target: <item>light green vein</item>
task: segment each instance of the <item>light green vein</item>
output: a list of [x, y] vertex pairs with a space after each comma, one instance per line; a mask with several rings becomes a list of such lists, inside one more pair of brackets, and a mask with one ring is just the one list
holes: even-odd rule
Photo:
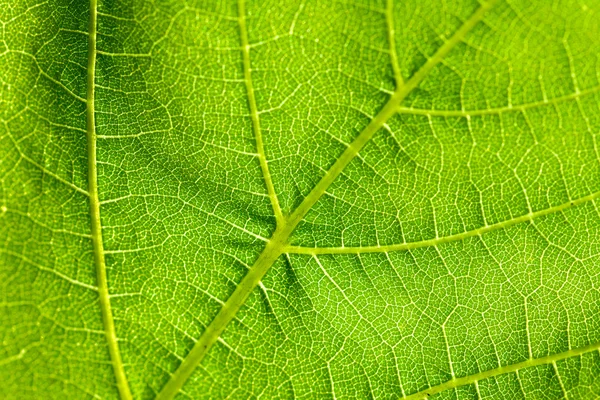
[[91, 225], [92, 240], [100, 307], [111, 361], [117, 384], [117, 388], [122, 400], [130, 400], [132, 397], [121, 357], [117, 339], [108, 288], [100, 212], [100, 205], [98, 191], [97, 158], [95, 115], [95, 79], [96, 57], [97, 5], [97, 0], [90, 0], [88, 47], [86, 124], [87, 132], [88, 178], [88, 185]]
[[400, 68], [396, 49], [395, 36], [395, 30], [393, 13], [394, 5], [393, 0], [387, 0], [386, 5], [385, 15], [387, 28], [387, 36], [389, 48], [390, 59], [394, 75], [395, 83], [397, 88], [403, 85], [404, 81], [402, 77]]
[[285, 253], [310, 254], [348, 254], [371, 253], [378, 253], [395, 251], [410, 250], [425, 247], [435, 246], [446, 243], [463, 240], [475, 236], [480, 236], [486, 233], [502, 229], [521, 223], [530, 221], [551, 214], [563, 211], [570, 208], [592, 201], [600, 196], [600, 191], [560, 205], [559, 205], [527, 214], [507, 220], [472, 230], [448, 236], [407, 243], [394, 244], [377, 246], [347, 247], [314, 247], [288, 246], [282, 251]]
[[37, 60], [36, 56], [23, 51], [17, 50], [10, 50], [11, 53], [18, 54], [31, 58], [35, 64], [41, 76], [45, 77], [47, 79], [56, 85], [62, 88], [64, 91], [75, 99], [85, 104], [87, 100], [81, 97], [75, 93], [60, 81], [54, 78], [42, 69]]
[[250, 48], [246, 23], [246, 19], [245, 0], [240, 0], [238, 3], [238, 16], [241, 44], [241, 48], [243, 59], [244, 78], [250, 110], [251, 117], [255, 138], [259, 162], [263, 175], [267, 190], [276, 219], [278, 225], [283, 224], [283, 215], [270, 173], [267, 160], [265, 154], [259, 116], [252, 82], [250, 56]]
[[5, 254], [17, 258], [23, 262], [41, 271], [53, 274], [58, 277], [74, 285], [88, 289], [94, 291], [98, 291], [98, 288], [96, 287], [72, 278], [67, 275], [62, 273], [59, 271], [42, 265], [28, 258], [23, 255], [13, 251], [1, 249], [0, 254]]
[[[179, 367], [173, 374], [156, 398], [158, 400], [169, 400], [174, 398], [214, 344], [245, 302], [250, 294], [258, 285], [263, 277], [287, 247], [287, 242], [291, 234], [310, 209], [320, 198], [337, 177], [380, 128], [397, 112], [399, 104], [412, 92], [427, 75], [464, 37], [483, 17], [484, 15], [498, 0], [493, 0], [482, 5], [457, 31], [408, 81], [397, 89], [380, 111], [339, 157], [291, 215], [283, 219], [283, 223], [277, 226], [276, 230], [257, 260], [208, 326]], [[243, 0], [239, 0], [239, 11], [245, 11]]]
[[405, 400], [417, 400], [426, 399], [440, 392], [462, 386], [475, 383], [481, 380], [517, 371], [526, 368], [544, 365], [554, 363], [558, 361], [573, 357], [580, 356], [595, 351], [600, 350], [600, 341], [586, 346], [539, 358], [526, 360], [522, 362], [504, 366], [498, 368], [459, 378], [456, 378], [444, 383], [402, 398]]
[[25, 349], [21, 349], [19, 353], [15, 355], [11, 356], [8, 357], [1, 360], [0, 361], [0, 366], [8, 364], [22, 359], [26, 352], [26, 350]]
[[43, 174], [51, 177], [78, 192], [86, 196], [90, 196], [88, 192], [69, 181], [52, 172], [42, 165], [38, 163], [34, 160], [25, 154], [20, 147], [17, 141], [9, 134], [8, 137], [12, 141], [14, 146], [21, 157], [23, 159], [40, 170]]
[[591, 88], [575, 93], [546, 100], [508, 107], [504, 107], [476, 110], [431, 110], [400, 107], [399, 106], [398, 113], [403, 114], [409, 114], [431, 116], [460, 117], [469, 117], [487, 115], [494, 115], [509, 112], [517, 112], [540, 107], [557, 104], [596, 93], [600, 91], [600, 86], [596, 86]]
[[287, 236], [278, 228], [254, 264], [224, 304], [216, 316], [207, 327], [197, 342], [156, 398], [156, 400], [162, 400], [173, 399], [200, 363], [208, 351], [214, 344], [245, 302], [250, 294], [258, 285], [263, 276], [270, 268], [281, 254]]
[[288, 223], [295, 227], [325, 192], [326, 190], [364, 146], [387, 120], [396, 113], [399, 105], [421, 82], [429, 73], [455, 46], [459, 44], [468, 32], [482, 19], [485, 14], [498, 0], [492, 0], [480, 6], [480, 7], [457, 31], [450, 39], [439, 48], [436, 52], [406, 83], [397, 89], [380, 112], [375, 116], [367, 126], [346, 149], [288, 219]]

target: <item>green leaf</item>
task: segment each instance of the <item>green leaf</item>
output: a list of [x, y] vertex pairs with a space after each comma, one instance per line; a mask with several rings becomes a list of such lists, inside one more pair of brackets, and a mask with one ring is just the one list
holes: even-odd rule
[[0, 0], [0, 399], [298, 398], [591, 399], [600, 397], [600, 34], [598, 0], [487, 0], [271, 1]]

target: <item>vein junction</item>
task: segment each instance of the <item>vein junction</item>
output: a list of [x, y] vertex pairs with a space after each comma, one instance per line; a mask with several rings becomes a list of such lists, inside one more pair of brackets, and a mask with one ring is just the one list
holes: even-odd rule
[[[164, 400], [174, 398], [234, 317], [269, 269], [286, 249], [289, 237], [311, 208], [318, 201], [328, 188], [380, 128], [397, 112], [401, 103], [421, 82], [467, 34], [484, 16], [498, 0], [491, 0], [479, 7], [464, 23], [448, 41], [444, 43], [426, 63], [406, 82], [398, 81], [399, 85], [381, 110], [345, 150], [301, 203], [289, 216], [277, 218], [277, 228], [257, 260], [198, 340], [190, 352], [158, 395], [156, 400]], [[245, 23], [245, 0], [238, 1], [239, 22], [241, 33], [246, 84], [256, 138], [260, 154], [262, 144], [257, 114], [252, 112], [255, 108], [250, 77], [250, 64]], [[261, 166], [276, 215], [278, 202], [273, 199], [274, 191], [271, 196], [271, 186], [263, 150]]]
[[255, 135], [256, 146], [261, 169], [263, 174], [268, 193], [276, 219], [278, 225], [283, 224], [283, 214], [274, 187], [271, 177], [266, 158], [263, 143], [259, 117], [254, 92], [251, 75], [250, 52], [250, 48], [246, 24], [245, 1], [238, 1], [239, 24], [241, 43], [241, 49], [243, 58], [244, 80], [246, 87], [247, 94], [253, 128]]

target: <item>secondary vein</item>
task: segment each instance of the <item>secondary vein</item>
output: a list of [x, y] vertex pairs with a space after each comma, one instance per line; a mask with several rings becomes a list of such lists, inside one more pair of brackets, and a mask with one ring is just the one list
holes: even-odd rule
[[399, 107], [398, 112], [402, 114], [422, 115], [429, 116], [456, 117], [470, 117], [488, 115], [495, 115], [510, 112], [522, 112], [530, 109], [557, 104], [571, 100], [575, 100], [585, 96], [588, 96], [596, 93], [600, 91], [600, 86], [596, 86], [591, 88], [574, 93], [546, 100], [518, 105], [486, 109], [470, 110], [433, 110]]
[[[337, 177], [380, 128], [397, 112], [400, 104], [419, 84], [428, 74], [464, 37], [483, 17], [486, 12], [499, 0], [491, 0], [480, 7], [434, 55], [403, 85], [399, 86], [380, 111], [339, 157], [291, 215], [282, 219], [268, 243], [246, 275], [205, 330], [181, 364], [157, 396], [155, 400], [169, 400], [174, 398], [214, 344], [267, 272], [287, 247], [288, 239], [299, 223]], [[240, 14], [240, 27], [245, 27], [245, 7], [244, 0], [239, 0], [238, 7]], [[244, 64], [245, 71], [249, 71], [249, 54], [246, 54]], [[253, 121], [259, 122], [257, 117]]]
[[283, 215], [270, 173], [267, 160], [265, 154], [259, 116], [255, 98], [251, 75], [250, 50], [246, 21], [245, 0], [238, 0], [238, 16], [241, 44], [241, 48], [243, 59], [244, 80], [246, 88], [252, 123], [255, 136], [258, 158], [276, 220], [278, 225], [283, 224]]
[[117, 339], [108, 288], [104, 248], [100, 215], [100, 205], [98, 191], [96, 130], [95, 121], [95, 78], [96, 58], [97, 0], [90, 0], [88, 47], [86, 114], [88, 169], [88, 188], [93, 250], [99, 299], [104, 329], [110, 356], [111, 362], [117, 383], [117, 388], [121, 399], [126, 400], [132, 399], [130, 388], [126, 377]]
[[425, 390], [403, 397], [404, 400], [419, 400], [426, 399], [440, 392], [469, 384], [472, 384], [482, 380], [504, 374], [518, 371], [522, 369], [549, 364], [572, 357], [581, 356], [588, 353], [600, 350], [600, 341], [578, 348], [555, 354], [533, 359], [528, 359], [522, 362], [503, 366], [490, 370], [485, 371], [459, 378], [456, 378], [439, 385], [433, 386]]
[[600, 191], [586, 196], [558, 205], [507, 220], [468, 231], [442, 237], [412, 242], [386, 245], [376, 246], [348, 247], [317, 247], [287, 246], [283, 253], [312, 254], [350, 254], [373, 253], [381, 253], [393, 251], [411, 250], [424, 247], [435, 246], [446, 243], [462, 240], [512, 226], [521, 223], [531, 221], [537, 218], [563, 211], [568, 209], [594, 200], [600, 197]]
[[394, 75], [395, 83], [397, 88], [404, 84], [400, 68], [396, 49], [395, 38], [395, 31], [393, 13], [394, 5], [393, 0], [387, 0], [386, 5], [385, 16], [387, 28], [387, 36], [389, 48], [390, 59]]

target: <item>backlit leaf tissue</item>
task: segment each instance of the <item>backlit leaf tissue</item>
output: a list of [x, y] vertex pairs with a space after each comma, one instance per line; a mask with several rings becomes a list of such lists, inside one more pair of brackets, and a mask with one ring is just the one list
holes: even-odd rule
[[600, 392], [600, 2], [596, 0], [263, 0], [0, 0], [0, 398], [5, 399], [480, 399], [598, 399]]

